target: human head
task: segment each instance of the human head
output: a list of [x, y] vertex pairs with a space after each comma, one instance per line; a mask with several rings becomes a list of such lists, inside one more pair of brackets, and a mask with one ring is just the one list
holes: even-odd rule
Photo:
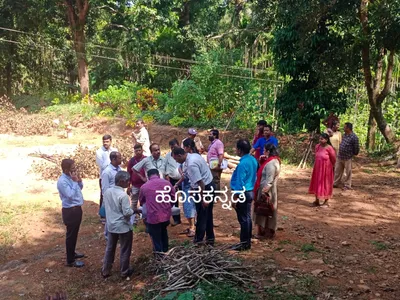
[[119, 166], [122, 162], [122, 158], [120, 153], [116, 151], [112, 151], [110, 154], [110, 160], [111, 164], [115, 167]]
[[322, 133], [320, 136], [319, 141], [322, 146], [325, 146], [326, 144], [330, 144], [330, 139], [328, 134], [326, 133]]
[[115, 176], [115, 185], [120, 187], [125, 188], [129, 187], [130, 183], [130, 175], [128, 172], [124, 171], [118, 171], [116, 175]]
[[190, 138], [183, 140], [183, 148], [185, 152], [190, 153], [198, 153], [198, 151], [195, 144], [194, 140]]
[[142, 157], [143, 153], [143, 149], [142, 145], [138, 144], [135, 144], [134, 149], [134, 156], [138, 158]]
[[76, 171], [75, 170], [75, 164], [74, 160], [70, 159], [63, 159], [61, 163], [62, 172], [68, 175], [72, 172]]
[[219, 131], [216, 129], [212, 129], [211, 131], [210, 129], [209, 136], [209, 141], [214, 141], [214, 140], [219, 138]]
[[340, 122], [335, 120], [333, 121], [332, 122], [332, 128], [330, 128], [334, 131], [338, 131], [340, 127]]
[[240, 139], [237, 141], [236, 148], [237, 155], [242, 156], [243, 156], [249, 153], [251, 149], [251, 145], [250, 142], [246, 139]]
[[279, 153], [275, 145], [274, 145], [270, 143], [269, 143], [265, 145], [265, 149], [264, 153], [267, 157], [274, 156], [279, 156]]
[[145, 126], [145, 124], [143, 120], [138, 120], [137, 122], [136, 120], [135, 127], [139, 129], [140, 129]]
[[147, 171], [147, 177], [149, 178], [154, 175], [157, 175], [159, 178], [159, 171], [156, 169], [151, 169]]
[[348, 122], [346, 124], [345, 122], [344, 128], [344, 132], [347, 133], [351, 133], [353, 130], [353, 124]]
[[181, 164], [186, 161], [187, 153], [183, 150], [185, 149], [180, 148], [176, 148], [172, 151], [172, 155], [175, 160], [179, 163]]
[[175, 148], [178, 148], [179, 147], [179, 143], [177, 139], [175, 138], [171, 140], [170, 139], [169, 144], [171, 151]]
[[159, 145], [155, 143], [154, 143], [150, 145], [150, 151], [154, 159], [158, 159], [160, 157], [160, 153], [161, 154]]
[[196, 137], [197, 133], [196, 129], [192, 128], [189, 128], [188, 130], [188, 134], [191, 139], [194, 139]]
[[102, 137], [103, 147], [107, 150], [111, 147], [112, 139], [111, 135], [107, 134]]
[[265, 126], [264, 127], [264, 136], [265, 138], [269, 138], [271, 136], [272, 132], [272, 127], [271, 125], [267, 125]]
[[257, 127], [258, 131], [262, 133], [264, 128], [267, 124], [268, 123], [264, 120], [259, 120], [257, 123]]

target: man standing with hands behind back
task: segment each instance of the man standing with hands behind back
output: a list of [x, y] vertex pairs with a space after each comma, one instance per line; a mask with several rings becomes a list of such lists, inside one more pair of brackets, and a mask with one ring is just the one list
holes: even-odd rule
[[62, 173], [57, 182], [57, 187], [62, 204], [62, 218], [67, 230], [66, 235], [66, 245], [67, 261], [66, 266], [71, 267], [83, 267], [84, 263], [81, 261], [76, 261], [76, 259], [84, 257], [84, 254], [80, 254], [75, 252], [78, 234], [82, 218], [82, 214], [83, 196], [81, 191], [83, 187], [82, 181], [79, 175], [76, 171], [75, 164], [72, 159], [63, 159], [61, 163]]

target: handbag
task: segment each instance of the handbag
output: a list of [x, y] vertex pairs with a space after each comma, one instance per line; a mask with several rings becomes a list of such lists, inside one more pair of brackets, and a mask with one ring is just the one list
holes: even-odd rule
[[260, 195], [255, 202], [254, 207], [254, 213], [257, 215], [261, 216], [272, 217], [273, 215], [274, 207], [272, 202], [268, 193], [265, 193], [261, 192]]

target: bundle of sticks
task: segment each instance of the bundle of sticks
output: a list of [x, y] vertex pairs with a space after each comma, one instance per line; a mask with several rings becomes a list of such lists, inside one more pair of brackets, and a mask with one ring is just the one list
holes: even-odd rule
[[217, 248], [209, 246], [199, 247], [194, 246], [188, 247], [178, 246], [171, 249], [158, 260], [156, 264], [157, 271], [162, 274], [157, 276], [161, 278], [166, 274], [167, 278], [161, 292], [167, 292], [194, 288], [201, 281], [214, 285], [211, 281], [215, 280], [238, 285], [248, 286], [255, 282], [248, 273], [244, 272], [246, 268], [232, 256], [225, 252], [232, 246], [226, 246]]

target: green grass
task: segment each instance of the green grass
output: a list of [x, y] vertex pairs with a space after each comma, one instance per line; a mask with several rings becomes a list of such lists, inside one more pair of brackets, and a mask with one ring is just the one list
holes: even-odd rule
[[314, 294], [318, 293], [318, 291], [320, 287], [320, 283], [318, 279], [314, 277], [309, 275], [305, 275], [298, 279], [296, 284], [296, 288], [307, 292], [310, 293]]
[[133, 233], [135, 234], [143, 232], [147, 231], [146, 230], [146, 228], [144, 224], [142, 223], [140, 223], [133, 227]]
[[61, 116], [65, 120], [69, 120], [76, 116], [82, 116], [84, 120], [88, 120], [95, 116], [99, 115], [99, 108], [93, 105], [80, 103], [71, 103], [67, 104], [62, 104], [54, 105], [46, 107], [43, 111], [45, 113], [53, 114], [57, 116]]
[[281, 242], [280, 240], [278, 244], [281, 245], [285, 245], [290, 244], [293, 242], [289, 240], [281, 240]]
[[182, 292], [172, 292], [164, 296], [156, 298], [158, 300], [191, 300], [196, 299], [207, 300], [247, 300], [256, 299], [258, 298], [241, 288], [223, 282], [213, 281], [213, 285], [206, 283], [202, 283], [194, 289], [188, 291]]
[[371, 241], [371, 244], [375, 246], [375, 249], [380, 251], [385, 250], [389, 249], [388, 248], [388, 247], [385, 243], [378, 241]]
[[265, 298], [263, 299], [274, 300], [313, 300], [316, 299], [312, 296], [303, 296], [297, 295], [287, 290], [286, 288], [282, 287], [269, 287], [265, 289], [266, 294], [267, 294]]
[[314, 245], [315, 244], [310, 244], [306, 243], [301, 246], [301, 251], [305, 253], [314, 252], [318, 251], [317, 250]]

